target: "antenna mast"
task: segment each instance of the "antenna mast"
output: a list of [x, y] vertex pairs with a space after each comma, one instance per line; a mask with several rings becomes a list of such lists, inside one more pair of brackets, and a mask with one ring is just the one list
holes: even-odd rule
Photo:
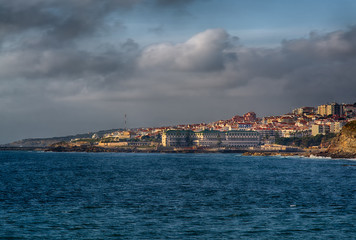
[[124, 117], [125, 126], [125, 130], [127, 130], [127, 116], [125, 112], [125, 119]]

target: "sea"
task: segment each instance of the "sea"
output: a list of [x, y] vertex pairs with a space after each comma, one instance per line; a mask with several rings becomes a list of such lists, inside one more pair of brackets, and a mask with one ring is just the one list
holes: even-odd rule
[[67, 153], [4, 151], [0, 154], [0, 239], [304, 239], [356, 239], [356, 161], [336, 159], [289, 157], [250, 157], [237, 154], [192, 154], [118, 153]]

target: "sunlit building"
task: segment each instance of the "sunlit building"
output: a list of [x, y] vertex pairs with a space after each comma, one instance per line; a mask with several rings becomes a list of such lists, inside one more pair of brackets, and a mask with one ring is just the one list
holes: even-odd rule
[[330, 133], [330, 126], [326, 124], [316, 124], [312, 125], [312, 135], [315, 136], [319, 134], [325, 135], [329, 133]]
[[244, 131], [238, 130], [226, 131], [206, 130], [199, 132], [176, 130], [170, 130], [162, 133], [162, 145], [165, 147], [186, 147], [190, 146], [207, 147], [233, 147], [240, 148], [256, 146], [260, 145], [260, 134], [255, 131]]

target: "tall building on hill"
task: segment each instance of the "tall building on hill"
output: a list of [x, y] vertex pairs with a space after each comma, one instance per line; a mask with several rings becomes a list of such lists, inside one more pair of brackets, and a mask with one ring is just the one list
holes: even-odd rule
[[343, 110], [341, 105], [337, 103], [330, 103], [332, 104], [327, 104], [318, 106], [318, 108], [317, 113], [322, 116], [326, 116], [333, 115], [339, 116], [343, 115]]
[[332, 103], [327, 106], [327, 115], [334, 115], [341, 116], [342, 114], [342, 106], [340, 104], [336, 103]]
[[325, 104], [323, 105], [318, 106], [317, 113], [318, 114], [322, 116], [326, 116], [327, 115], [327, 111], [326, 108], [327, 110], [327, 105]]

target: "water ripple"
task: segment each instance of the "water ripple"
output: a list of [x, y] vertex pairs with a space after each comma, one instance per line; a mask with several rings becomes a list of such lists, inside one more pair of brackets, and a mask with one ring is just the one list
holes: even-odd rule
[[0, 152], [0, 239], [251, 239], [353, 239], [356, 234], [355, 218], [356, 214], [356, 168], [349, 166], [349, 161], [339, 160], [292, 158], [285, 159], [272, 157], [262, 158], [254, 158], [231, 154], [180, 154], [66, 153], [6, 152]]

